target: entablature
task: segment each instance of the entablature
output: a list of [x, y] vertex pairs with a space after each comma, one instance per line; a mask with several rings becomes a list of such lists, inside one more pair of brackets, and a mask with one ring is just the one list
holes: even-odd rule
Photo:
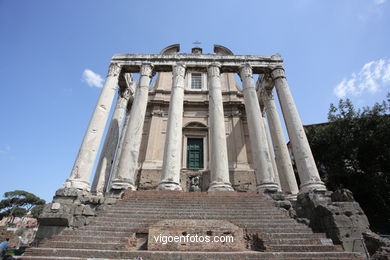
[[234, 73], [238, 72], [241, 65], [250, 65], [254, 74], [261, 74], [269, 72], [274, 68], [283, 66], [283, 60], [280, 55], [265, 56], [245, 55], [225, 55], [203, 54], [199, 55], [187, 54], [174, 54], [170, 55], [162, 54], [117, 54], [112, 57], [111, 63], [116, 63], [122, 67], [122, 73], [128, 72], [133, 73], [138, 73], [142, 64], [152, 64], [154, 72], [170, 72], [175, 64], [184, 64], [188, 70], [206, 72], [208, 66], [214, 63], [218, 63], [221, 67], [220, 69], [221, 73], [225, 73], [229, 72]]

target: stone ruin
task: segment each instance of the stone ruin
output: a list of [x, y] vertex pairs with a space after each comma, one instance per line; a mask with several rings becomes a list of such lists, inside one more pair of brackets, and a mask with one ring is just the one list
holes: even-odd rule
[[[23, 258], [28, 259], [41, 256], [51, 256], [99, 258], [128, 258], [140, 256], [150, 259], [196, 259], [203, 257], [210, 259], [304, 259], [365, 259], [367, 252], [382, 250], [381, 257], [386, 256], [386, 244], [370, 232], [368, 220], [350, 192], [346, 190], [331, 192], [327, 190], [319, 175], [293, 98], [288, 85], [281, 56], [277, 54], [270, 56], [235, 55], [226, 47], [214, 45], [214, 54], [203, 54], [201, 47], [194, 47], [191, 54], [179, 54], [180, 46], [176, 44], [167, 47], [158, 54], [119, 54], [112, 57], [105, 83], [89, 124], [70, 175], [40, 216], [40, 225], [36, 239], [38, 247], [28, 250]], [[200, 244], [192, 245], [187, 243], [163, 245], [152, 240], [153, 235], [165, 233], [185, 236], [191, 232], [200, 235], [229, 234], [236, 238], [236, 244]], [[298, 187], [273, 92], [277, 94], [299, 176], [300, 186]], [[115, 95], [116, 101], [97, 163], [97, 167], [91, 186], [89, 182]], [[240, 77], [242, 88], [236, 80], [236, 73]], [[139, 82], [135, 81], [135, 73], [139, 73]], [[363, 242], [371, 241], [370, 247]]]

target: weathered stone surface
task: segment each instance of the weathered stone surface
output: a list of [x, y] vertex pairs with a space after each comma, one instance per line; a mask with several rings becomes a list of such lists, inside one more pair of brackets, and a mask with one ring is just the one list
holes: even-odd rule
[[104, 194], [107, 189], [109, 179], [114, 160], [116, 149], [119, 141], [123, 126], [123, 122], [125, 117], [126, 108], [128, 104], [130, 97], [133, 93], [131, 93], [135, 88], [136, 84], [131, 74], [126, 78], [129, 78], [131, 82], [129, 83], [133, 86], [128, 85], [118, 91], [118, 96], [117, 101], [105, 139], [103, 147], [100, 156], [96, 171], [91, 188], [91, 192], [94, 194]]
[[355, 200], [351, 191], [347, 189], [341, 189], [334, 191], [331, 195], [331, 200], [334, 202], [354, 202]]
[[[139, 255], [146, 259], [357, 259], [362, 260], [363, 255], [341, 252], [326, 239], [323, 234], [314, 233], [306, 226], [297, 223], [281, 212], [278, 208], [274, 207], [274, 202], [262, 195], [252, 192], [196, 192], [162, 191], [126, 191], [123, 199], [95, 217], [87, 218], [87, 225], [80, 228], [69, 228], [36, 248], [29, 249], [22, 258], [28, 260], [32, 256], [39, 258], [88, 258], [132, 259]], [[195, 251], [173, 251], [151, 250], [147, 245], [149, 228], [159, 221], [164, 219], [169, 220], [181, 219], [190, 221], [221, 220], [222, 224], [217, 223], [210, 228], [200, 229], [204, 232], [211, 231], [211, 236], [216, 234], [227, 235], [219, 228], [228, 225], [230, 232], [232, 226], [229, 221], [245, 231], [241, 250], [205, 251], [204, 249]], [[177, 224], [171, 222], [171, 228], [177, 231], [181, 235], [187, 231], [189, 235], [195, 234], [202, 225], [196, 224], [192, 233], [188, 231], [189, 224]], [[236, 247], [237, 238], [235, 236], [234, 243]]]
[[321, 180], [312, 154], [304, 129], [292, 95], [288, 86], [283, 67], [277, 67], [272, 70], [271, 75], [273, 79], [283, 113], [286, 126], [292, 145], [293, 152], [301, 183], [301, 192], [306, 192], [312, 190], [327, 190], [324, 184]]
[[166, 136], [162, 171], [160, 185], [159, 183], [158, 189], [165, 190], [182, 190], [180, 183], [181, 156], [182, 142], [182, 132], [183, 110], [183, 106], [185, 78], [185, 65], [179, 64], [173, 68], [172, 79], [172, 91], [170, 101]]
[[260, 90], [262, 100], [264, 103], [265, 110], [267, 115], [268, 123], [272, 140], [273, 147], [275, 155], [275, 159], [282, 189], [285, 193], [290, 194], [296, 195], [299, 191], [292, 164], [285, 140], [278, 112], [275, 104], [273, 92], [273, 81], [268, 82], [269, 77], [264, 77], [261, 81], [260, 86], [258, 91]]
[[233, 190], [230, 181], [229, 176], [228, 157], [226, 141], [226, 135], [224, 114], [223, 101], [221, 89], [220, 68], [219, 64], [213, 63], [208, 68], [208, 76], [209, 98], [209, 108], [210, 140], [210, 152], [211, 150], [210, 158], [210, 173], [211, 181], [208, 191]]
[[390, 258], [390, 239], [386, 238], [383, 238], [374, 233], [370, 232], [366, 232], [364, 233], [363, 234], [363, 238], [367, 249], [370, 255], [372, 260], [389, 260]]
[[136, 175], [138, 168], [138, 162], [143, 131], [144, 122], [148, 99], [149, 86], [153, 75], [153, 67], [149, 64], [145, 63], [141, 67], [139, 83], [136, 90], [134, 99], [130, 114], [128, 125], [126, 129], [122, 150], [118, 164], [118, 170], [112, 180], [112, 184], [111, 188], [114, 189], [123, 190], [128, 188], [135, 190]]
[[88, 222], [88, 218], [96, 215], [98, 211], [104, 210], [107, 206], [116, 203], [118, 198], [110, 196], [104, 197], [100, 195], [92, 195], [81, 190], [73, 188], [65, 188], [57, 191], [52, 203], [46, 204], [38, 219], [40, 224], [35, 241], [35, 243], [39, 243], [41, 240], [49, 238], [52, 236], [57, 234], [67, 227], [77, 228], [83, 226]]
[[[163, 220], [158, 222], [149, 228], [148, 243], [148, 250], [179, 251], [242, 251], [245, 247], [243, 229], [227, 221], [217, 220], [179, 219], [173, 219], [171, 220]], [[219, 239], [226, 238], [229, 236], [232, 241], [215, 242], [214, 239], [218, 238]], [[164, 240], [166, 236], [167, 241]]]
[[254, 85], [252, 68], [248, 65], [242, 65], [240, 68], [240, 76], [242, 81], [244, 98], [248, 124], [249, 136], [251, 144], [251, 149], [253, 156], [253, 161], [257, 185], [257, 191], [263, 191], [266, 189], [278, 189], [278, 185], [274, 181], [272, 164], [270, 160], [269, 152], [263, 124], [257, 123], [257, 122], [261, 117], [261, 113], [259, 103]]
[[90, 121], [79, 151], [70, 175], [64, 184], [64, 187], [69, 188], [75, 188], [90, 191], [89, 180], [90, 175], [92, 172], [93, 166], [96, 158], [107, 121], [116, 91], [116, 86], [118, 82], [118, 78], [122, 68], [115, 63], [110, 63], [109, 69], [105, 83]]
[[[330, 192], [314, 192], [314, 191], [298, 195], [296, 206], [297, 217], [309, 219], [311, 228], [316, 232], [325, 232], [336, 244], [340, 244], [348, 251], [359, 251], [364, 252], [364, 246], [360, 242], [363, 232], [369, 231], [369, 223], [367, 218], [357, 202], [351, 200], [352, 196], [350, 191], [342, 190], [344, 191], [339, 191], [334, 195]], [[338, 201], [332, 201], [332, 198], [336, 200]]]

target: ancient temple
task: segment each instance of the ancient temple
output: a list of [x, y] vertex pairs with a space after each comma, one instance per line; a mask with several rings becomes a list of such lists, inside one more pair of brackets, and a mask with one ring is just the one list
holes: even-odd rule
[[[191, 184], [201, 191], [211, 191], [226, 190], [249, 191], [280, 190], [287, 194], [296, 195], [299, 191], [292, 167], [273, 94], [276, 88], [298, 169], [302, 191], [317, 190], [326, 190], [318, 174], [302, 125], [298, 112], [286, 80], [282, 59], [278, 54], [270, 56], [249, 56], [235, 55], [226, 47], [214, 45], [214, 54], [202, 54], [202, 48], [194, 47], [191, 54], [178, 54], [180, 45], [173, 45], [166, 48], [158, 55], [113, 55], [106, 82], [87, 130], [71, 174], [65, 183], [65, 187], [90, 190], [89, 181], [103, 135], [106, 122], [109, 121], [109, 128], [98, 163], [91, 189], [92, 193], [101, 194], [111, 190], [140, 190], [149, 189], [190, 191]], [[119, 82], [120, 87], [112, 118], [107, 120], [114, 99], [116, 86]], [[235, 78], [236, 73], [242, 81], [242, 90]], [[132, 73], [139, 73], [140, 78], [137, 84]], [[259, 74], [257, 82], [253, 80], [254, 74]], [[156, 77], [154, 84], [150, 83]]]
[[[39, 247], [28, 250], [24, 259], [59, 256], [78, 258], [129, 258], [140, 256], [150, 259], [345, 259], [365, 259], [357, 251], [364, 252], [364, 245], [358, 241], [362, 232], [368, 229], [368, 221], [357, 203], [347, 194], [338, 194], [327, 191], [319, 175], [293, 98], [288, 85], [281, 56], [277, 54], [270, 56], [236, 55], [226, 47], [214, 45], [214, 54], [203, 54], [201, 48], [195, 47], [190, 54], [180, 54], [178, 44], [163, 49], [160, 54], [120, 54], [112, 57], [105, 83], [88, 126], [70, 176], [56, 193], [53, 202], [46, 206], [41, 216], [37, 239]], [[192, 243], [161, 244], [154, 240], [155, 235], [164, 233], [185, 236], [191, 233], [207, 236], [229, 234], [236, 238], [235, 243], [196, 244]], [[299, 177], [297, 183], [282, 127], [283, 121], [286, 127]], [[284, 119], [279, 118], [274, 96], [276, 92]], [[347, 224], [341, 211], [350, 211]], [[323, 206], [321, 213], [315, 213], [318, 205]], [[95, 163], [97, 169], [91, 179]]]

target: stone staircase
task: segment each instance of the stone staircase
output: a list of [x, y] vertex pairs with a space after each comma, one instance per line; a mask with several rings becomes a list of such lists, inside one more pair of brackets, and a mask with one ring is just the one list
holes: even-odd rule
[[[168, 191], [126, 191], [122, 200], [92, 218], [86, 226], [74, 230], [68, 229], [37, 247], [28, 249], [20, 259], [82, 259], [97, 258], [134, 259], [138, 256], [147, 259], [287, 259], [366, 259], [362, 254], [344, 252], [339, 246], [334, 245], [322, 234], [314, 233], [305, 225], [298, 223], [273, 205], [273, 201], [260, 194], [254, 193], [222, 192], [214, 192], [210, 193], [202, 192], [191, 193]], [[147, 240], [149, 227], [161, 220], [189, 219], [196, 220], [226, 220], [236, 225], [244, 230], [246, 245], [242, 250], [226, 252], [208, 251], [155, 251], [147, 250]]]

